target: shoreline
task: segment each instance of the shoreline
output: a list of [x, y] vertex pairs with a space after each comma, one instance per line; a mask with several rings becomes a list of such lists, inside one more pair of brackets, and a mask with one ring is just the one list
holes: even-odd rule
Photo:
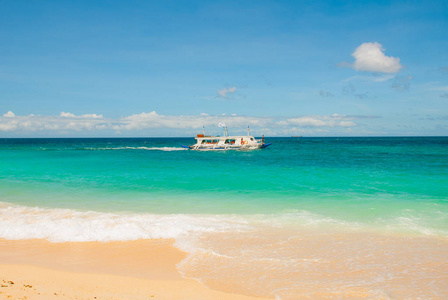
[[[448, 242], [447, 238], [411, 237], [341, 232], [309, 232], [296, 235], [281, 236], [281, 231], [266, 231], [263, 236], [255, 232], [227, 234], [216, 234], [205, 236], [202, 242], [211, 243], [214, 250], [188, 254], [174, 247], [175, 239], [154, 239], [127, 241], [97, 242], [73, 242], [53, 243], [42, 239], [24, 240], [10, 240], [0, 239], [0, 299], [51, 299], [57, 296], [64, 299], [124, 299], [268, 299], [272, 297], [285, 300], [312, 298], [421, 298], [442, 299], [448, 295], [448, 291], [444, 283], [448, 278], [446, 257]], [[265, 249], [262, 256], [255, 257], [253, 251], [239, 252], [250, 244], [250, 249]], [[276, 254], [291, 265], [281, 267], [268, 263], [277, 261]], [[288, 247], [279, 247], [287, 239]], [[206, 243], [201, 248], [209, 249]]]
[[247, 300], [260, 298], [222, 292], [210, 289], [195, 280], [183, 278], [175, 266], [188, 255], [173, 246], [174, 241], [161, 239], [103, 243], [99, 242], [81, 242], [51, 243], [45, 240], [6, 240], [0, 239], [0, 298], [11, 299], [50, 299], [54, 298], [77, 299], [225, 299]]

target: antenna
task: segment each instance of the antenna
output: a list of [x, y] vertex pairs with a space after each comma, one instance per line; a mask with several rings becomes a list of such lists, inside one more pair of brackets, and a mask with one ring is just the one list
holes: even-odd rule
[[220, 127], [223, 127], [224, 135], [225, 136], [227, 136], [227, 127], [225, 123], [221, 122], [217, 125]]
[[247, 135], [250, 136], [250, 129], [248, 125], [247, 130]]

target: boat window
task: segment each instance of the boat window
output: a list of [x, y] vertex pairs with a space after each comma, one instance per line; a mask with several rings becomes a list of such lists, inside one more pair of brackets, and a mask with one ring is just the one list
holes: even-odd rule
[[201, 144], [218, 144], [219, 140], [202, 140]]
[[254, 138], [250, 138], [251, 141], [254, 141]]
[[235, 144], [235, 139], [226, 139], [225, 142], [225, 144]]

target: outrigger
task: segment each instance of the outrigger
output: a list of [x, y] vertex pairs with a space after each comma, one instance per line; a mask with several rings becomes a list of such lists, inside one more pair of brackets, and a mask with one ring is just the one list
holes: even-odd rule
[[193, 150], [201, 150], [205, 151], [210, 150], [250, 150], [266, 148], [273, 143], [264, 143], [264, 134], [261, 139], [256, 139], [250, 135], [250, 130], [248, 126], [247, 132], [248, 132], [247, 136], [228, 136], [227, 128], [224, 123], [220, 123], [219, 126], [224, 128], [224, 136], [211, 136], [205, 135], [205, 129], [203, 128], [203, 134], [197, 134], [196, 140], [196, 144], [189, 146], [182, 145], [182, 147], [187, 148]]

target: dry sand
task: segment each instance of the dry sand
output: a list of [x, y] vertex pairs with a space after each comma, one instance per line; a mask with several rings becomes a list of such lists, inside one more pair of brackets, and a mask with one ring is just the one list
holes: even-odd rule
[[246, 296], [220, 292], [209, 289], [195, 280], [183, 279], [176, 269], [176, 265], [187, 255], [172, 246], [173, 241], [167, 240], [143, 240], [127, 242], [119, 242], [101, 243], [95, 242], [73, 243], [51, 243], [41, 240], [9, 241], [0, 239], [0, 299], [181, 299], [260, 299]]

